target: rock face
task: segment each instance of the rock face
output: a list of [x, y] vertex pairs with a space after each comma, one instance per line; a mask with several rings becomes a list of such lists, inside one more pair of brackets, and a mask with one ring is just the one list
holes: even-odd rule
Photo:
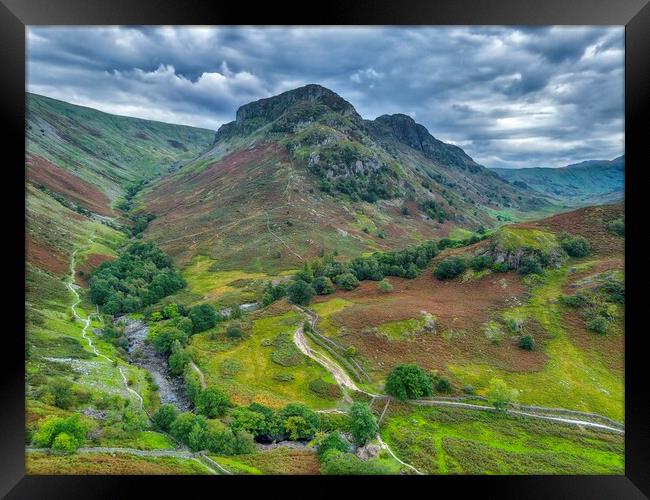
[[475, 173], [485, 169], [479, 165], [459, 147], [445, 143], [432, 136], [424, 126], [415, 122], [410, 116], [403, 114], [396, 114], [392, 115], [382, 115], [375, 120], [366, 122], [367, 128], [376, 135], [383, 138], [390, 137], [421, 153], [426, 157], [438, 163], [457, 167]]

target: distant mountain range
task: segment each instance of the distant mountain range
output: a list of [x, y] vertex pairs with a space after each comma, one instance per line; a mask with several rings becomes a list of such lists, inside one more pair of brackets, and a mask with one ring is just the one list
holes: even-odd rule
[[612, 160], [592, 160], [557, 168], [532, 168], [510, 169], [498, 168], [492, 169], [504, 179], [521, 189], [533, 191], [548, 197], [551, 201], [557, 201], [571, 205], [581, 205], [607, 203], [621, 200], [624, 196], [625, 157], [621, 156]]

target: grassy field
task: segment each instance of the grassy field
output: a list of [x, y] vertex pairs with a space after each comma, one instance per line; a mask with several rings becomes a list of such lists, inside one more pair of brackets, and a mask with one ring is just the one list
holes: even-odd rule
[[513, 308], [503, 313], [505, 317], [523, 320], [529, 318], [536, 319], [550, 336], [543, 349], [549, 359], [541, 371], [526, 373], [513, 373], [484, 364], [471, 364], [449, 363], [449, 369], [461, 383], [485, 389], [492, 377], [499, 377], [520, 391], [520, 402], [599, 413], [623, 422], [624, 380], [620, 373], [614, 372], [606, 367], [601, 354], [595, 351], [582, 349], [571, 340], [563, 315], [566, 309], [558, 301], [572, 267], [578, 272], [596, 265], [597, 261], [565, 264], [561, 269], [547, 271], [543, 280], [532, 288], [530, 300], [522, 306]]
[[236, 474], [254, 475], [269, 474], [279, 474], [308, 475], [319, 474], [319, 462], [314, 449], [294, 449], [279, 447], [271, 450], [261, 451], [250, 454], [231, 457], [225, 457], [210, 455], [210, 457], [230, 471]]
[[430, 474], [622, 474], [624, 470], [624, 444], [622, 436], [587, 429], [583, 430], [548, 422], [488, 412], [445, 408], [416, 408], [392, 404], [381, 427], [381, 435], [401, 459]]
[[26, 458], [26, 473], [32, 475], [154, 475], [179, 475], [183, 474], [196, 475], [212, 474], [202, 463], [197, 460], [172, 457], [145, 457], [123, 454], [86, 453], [70, 455], [51, 455], [43, 453], [27, 453]]
[[[304, 320], [303, 316], [292, 310], [275, 315], [257, 315], [251, 321], [250, 328], [242, 340], [229, 340], [225, 334], [226, 324], [221, 324], [216, 331], [193, 335], [189, 350], [199, 366], [205, 374], [208, 384], [215, 384], [227, 392], [236, 404], [247, 404], [254, 401], [274, 407], [279, 407], [291, 402], [303, 402], [315, 408], [333, 407], [337, 401], [321, 397], [309, 389], [309, 383], [320, 378], [331, 383], [335, 382], [325, 369], [298, 351], [293, 345], [292, 337], [295, 330]], [[279, 349], [273, 342], [280, 334], [286, 334], [292, 349], [296, 349], [289, 365], [283, 366], [273, 361], [273, 353]]]

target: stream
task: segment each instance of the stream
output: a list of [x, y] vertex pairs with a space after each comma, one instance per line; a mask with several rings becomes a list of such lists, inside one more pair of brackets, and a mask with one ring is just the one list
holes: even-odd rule
[[192, 405], [186, 394], [183, 379], [169, 374], [166, 357], [156, 352], [153, 347], [145, 341], [148, 334], [148, 327], [144, 322], [123, 316], [116, 319], [114, 323], [124, 325], [124, 333], [128, 341], [128, 348], [129, 362], [133, 365], [146, 369], [151, 375], [158, 388], [161, 404], [173, 404], [181, 411], [188, 411]]

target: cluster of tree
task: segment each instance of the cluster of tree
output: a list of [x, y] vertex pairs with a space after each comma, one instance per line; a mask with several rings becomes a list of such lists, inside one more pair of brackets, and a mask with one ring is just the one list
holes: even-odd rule
[[93, 274], [90, 280], [90, 297], [93, 303], [99, 305], [104, 313], [109, 314], [130, 313], [155, 303], [162, 298], [175, 292], [184, 287], [184, 281], [176, 269], [171, 258], [151, 243], [133, 243], [115, 261], [102, 263]]
[[435, 220], [442, 224], [448, 217], [442, 206], [435, 201], [430, 199], [420, 203], [420, 208], [430, 219]]
[[36, 446], [44, 448], [49, 448], [55, 451], [63, 453], [69, 453], [73, 452], [78, 448], [84, 445], [86, 441], [86, 436], [90, 428], [88, 424], [82, 420], [78, 414], [74, 414], [66, 418], [55, 416], [46, 417], [33, 437], [33, 442]]
[[393, 368], [389, 374], [385, 384], [385, 389], [388, 394], [402, 401], [413, 399], [418, 399], [432, 396], [434, 389], [440, 393], [449, 393], [453, 391], [453, 387], [451, 383], [448, 379], [437, 374], [427, 373], [420, 367], [414, 364], [400, 364]]
[[157, 428], [170, 433], [174, 438], [190, 447], [194, 451], [205, 450], [224, 455], [234, 455], [250, 453], [254, 451], [255, 447], [253, 436], [247, 432], [239, 431], [234, 431], [217, 420], [210, 420], [203, 415], [187, 412], [179, 413], [175, 406], [169, 404], [161, 406], [153, 416], [152, 419]]

